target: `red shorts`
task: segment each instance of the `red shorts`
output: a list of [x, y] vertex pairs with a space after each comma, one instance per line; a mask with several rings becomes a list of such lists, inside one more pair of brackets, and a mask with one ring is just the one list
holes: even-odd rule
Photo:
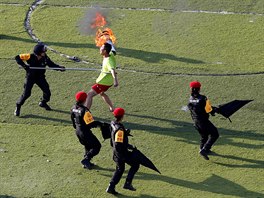
[[101, 94], [99, 93], [104, 92], [108, 90], [111, 86], [104, 85], [98, 84], [94, 84], [92, 87], [92, 88], [97, 94]]

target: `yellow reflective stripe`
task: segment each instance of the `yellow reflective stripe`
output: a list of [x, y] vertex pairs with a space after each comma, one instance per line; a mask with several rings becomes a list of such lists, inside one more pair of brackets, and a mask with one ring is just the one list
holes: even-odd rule
[[118, 130], [115, 135], [115, 142], [118, 142], [123, 143], [124, 137], [124, 131], [120, 130]]
[[19, 55], [21, 60], [26, 61], [30, 59], [30, 54], [21, 54]]
[[206, 113], [210, 113], [212, 111], [212, 107], [210, 101], [208, 100], [206, 100], [206, 104], [205, 109]]
[[87, 112], [85, 112], [83, 119], [87, 125], [88, 124], [89, 124], [93, 122], [94, 120], [93, 116], [92, 115], [88, 110]]

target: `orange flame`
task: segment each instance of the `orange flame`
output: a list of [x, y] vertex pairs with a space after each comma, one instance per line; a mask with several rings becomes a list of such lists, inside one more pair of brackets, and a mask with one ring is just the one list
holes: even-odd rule
[[93, 28], [93, 29], [97, 27], [102, 27], [106, 25], [107, 23], [106, 19], [105, 18], [101, 13], [97, 12], [96, 11], [96, 15], [94, 19], [93, 18], [93, 23], [91, 24], [91, 28]]
[[97, 47], [101, 47], [103, 44], [109, 40], [111, 40], [113, 44], [116, 42], [116, 38], [113, 33], [113, 31], [109, 28], [105, 28], [104, 30], [98, 29], [96, 33], [95, 42]]

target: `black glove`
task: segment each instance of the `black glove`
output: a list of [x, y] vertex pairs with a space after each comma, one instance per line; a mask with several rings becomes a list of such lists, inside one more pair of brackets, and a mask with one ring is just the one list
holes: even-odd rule
[[130, 134], [131, 130], [130, 129], [126, 129], [126, 132], [127, 136], [132, 136], [132, 137], [134, 136]]
[[217, 107], [213, 107], [215, 112], [215, 113], [219, 113], [219, 108]]
[[129, 143], [127, 148], [130, 150], [134, 150], [136, 148], [132, 145], [130, 144]]
[[209, 113], [213, 116], [214, 116], [216, 115], [214, 114], [219, 112], [219, 109], [216, 107], [212, 107], [212, 111]]

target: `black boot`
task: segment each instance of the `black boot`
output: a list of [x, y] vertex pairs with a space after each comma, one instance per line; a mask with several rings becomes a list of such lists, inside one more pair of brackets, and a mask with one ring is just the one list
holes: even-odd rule
[[136, 191], [136, 190], [133, 186], [131, 182], [125, 182], [124, 186], [122, 187], [125, 189], [131, 190], [132, 191]]
[[214, 153], [209, 149], [204, 149], [207, 154], [208, 155]]
[[83, 168], [91, 170], [94, 165], [95, 164], [91, 163], [89, 159], [86, 158], [82, 160], [81, 163], [83, 166]]
[[42, 101], [40, 103], [39, 101], [39, 106], [43, 108], [48, 111], [53, 110], [51, 108], [46, 102]]
[[200, 154], [205, 160], [209, 160], [209, 158], [205, 149], [201, 149], [199, 153], [200, 153]]
[[14, 112], [15, 117], [16, 116], [20, 116], [21, 105], [20, 104], [16, 104], [16, 108]]
[[114, 195], [117, 195], [118, 193], [119, 192], [115, 191], [115, 185], [111, 184], [109, 184], [108, 189], [107, 187], [106, 192]]

